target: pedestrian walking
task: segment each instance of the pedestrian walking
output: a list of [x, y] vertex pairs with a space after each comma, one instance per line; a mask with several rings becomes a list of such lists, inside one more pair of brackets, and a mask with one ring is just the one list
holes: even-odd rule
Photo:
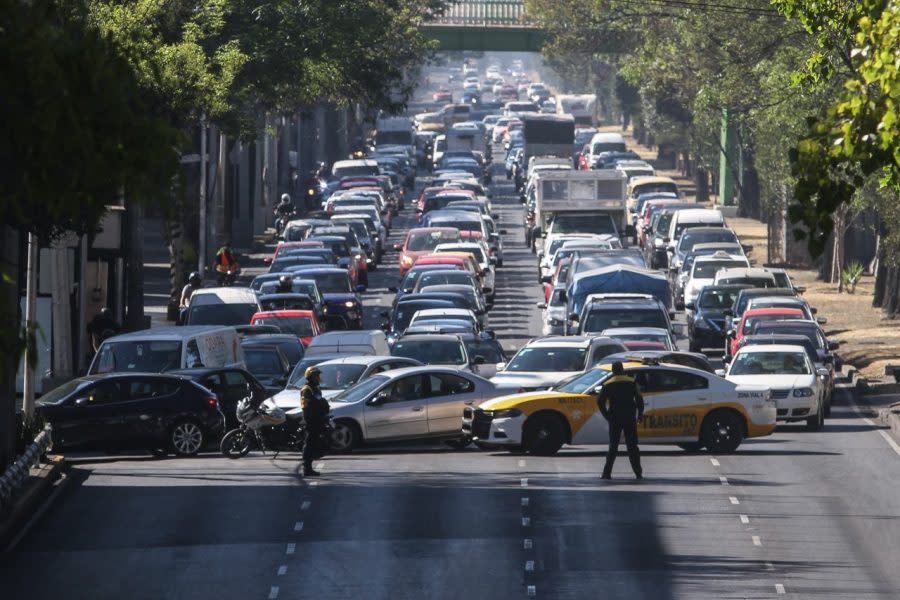
[[637, 423], [643, 422], [644, 402], [637, 384], [633, 378], [625, 374], [622, 362], [613, 362], [612, 367], [612, 376], [603, 383], [598, 399], [598, 408], [609, 424], [609, 446], [602, 475], [602, 479], [610, 479], [621, 437], [624, 436], [631, 466], [637, 478], [642, 480], [642, 470], [638, 444]]
[[328, 429], [328, 417], [330, 410], [329, 404], [323, 397], [320, 386], [321, 372], [318, 367], [313, 366], [306, 369], [305, 373], [306, 383], [301, 390], [301, 403], [306, 429], [306, 438], [303, 451], [303, 476], [317, 476], [321, 474], [313, 469], [313, 461], [323, 456], [326, 445], [324, 438]]

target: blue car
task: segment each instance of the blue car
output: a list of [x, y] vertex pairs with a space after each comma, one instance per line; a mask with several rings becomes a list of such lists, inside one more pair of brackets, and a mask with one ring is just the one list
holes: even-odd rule
[[292, 270], [295, 276], [302, 275], [303, 279], [315, 280], [327, 308], [327, 326], [328, 330], [343, 329], [362, 329], [363, 315], [363, 307], [359, 293], [366, 291], [366, 285], [358, 285], [354, 288], [347, 270], [339, 267], [321, 267], [312, 266]]

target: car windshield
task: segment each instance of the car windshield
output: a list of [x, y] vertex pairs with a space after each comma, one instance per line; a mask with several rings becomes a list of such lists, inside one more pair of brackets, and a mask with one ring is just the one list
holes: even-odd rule
[[52, 405], [57, 404], [61, 401], [70, 396], [73, 392], [90, 384], [90, 381], [76, 379], [63, 384], [53, 389], [36, 400], [36, 404], [41, 405]]
[[302, 337], [314, 336], [312, 324], [310, 317], [302, 316], [290, 316], [285, 315], [281, 316], [259, 317], [252, 324], [273, 325], [278, 326], [283, 333], [290, 333]]
[[718, 271], [725, 268], [739, 268], [748, 266], [747, 262], [742, 260], [726, 261], [728, 260], [716, 260], [714, 261], [704, 261], [696, 263], [694, 268], [692, 277], [698, 279], [713, 279]]
[[588, 313], [581, 331], [598, 333], [606, 329], [625, 327], [654, 327], [669, 328], [664, 312], [658, 309], [622, 308], [618, 307], [611, 309], [593, 309]]
[[440, 220], [442, 221], [432, 223], [436, 226], [455, 228], [462, 231], [482, 231], [481, 220]]
[[277, 298], [264, 298], [260, 300], [260, 306], [263, 311], [292, 310], [313, 310], [313, 305], [312, 300], [307, 296], [299, 297]]
[[567, 393], [584, 394], [599, 384], [611, 375], [611, 371], [600, 368], [595, 368], [581, 375], [569, 380], [561, 385], [555, 388], [555, 391]]
[[586, 348], [568, 347], [526, 347], [521, 350], [506, 367], [507, 372], [544, 372], [579, 371], [585, 368]]
[[[182, 357], [182, 342], [177, 340], [169, 341], [152, 341], [142, 340], [134, 341], [104, 342], [100, 349], [99, 354], [95, 362], [96, 367], [92, 368], [91, 374], [129, 371], [138, 372], [156, 373], [180, 368]], [[249, 318], [244, 324], [249, 323]]]
[[406, 251], [419, 252], [432, 250], [439, 244], [458, 240], [458, 233], [454, 232], [440, 231], [430, 231], [428, 232], [411, 232], [407, 240]]
[[329, 400], [330, 402], [347, 403], [353, 403], [361, 401], [365, 399], [380, 387], [389, 381], [389, 378], [381, 375], [377, 375], [367, 378], [358, 384], [351, 387]]
[[260, 308], [255, 304], [210, 304], [208, 305], [196, 305], [189, 308], [187, 321], [187, 325], [222, 325], [231, 326], [248, 324], [251, 318]]
[[440, 250], [440, 252], [463, 252], [471, 254], [475, 257], [475, 261], [482, 264], [488, 262], [480, 246], [467, 246], [465, 247], [457, 247], [459, 248], [452, 247]]
[[415, 287], [421, 290], [426, 287], [440, 285], [466, 285], [473, 286], [473, 281], [472, 276], [467, 272], [455, 270], [455, 271], [426, 272], [420, 276], [418, 281]]
[[437, 321], [451, 320], [458, 321], [463, 321], [471, 323], [474, 326], [475, 321], [469, 315], [458, 315], [454, 314], [453, 316], [441, 314], [429, 314], [425, 315], [419, 315], [414, 317], [412, 323], [419, 325], [425, 323]]
[[552, 225], [553, 233], [582, 233], [605, 234], [617, 234], [614, 222], [610, 216], [605, 214], [596, 214], [594, 215], [560, 215], [555, 218]]
[[474, 358], [479, 356], [483, 357], [486, 363], [497, 363], [504, 362], [506, 359], [501, 346], [496, 340], [470, 340], [465, 342], [466, 349], [470, 357]]
[[284, 372], [283, 365], [276, 350], [271, 348], [244, 348], [245, 362], [248, 371], [255, 375], [282, 375]]
[[[365, 371], [365, 365], [337, 363], [335, 364], [319, 364], [318, 367], [321, 372], [321, 378], [320, 387], [325, 390], [346, 390], [357, 382]], [[294, 372], [290, 381], [292, 387], [302, 388], [306, 383], [306, 379], [303, 372]]]
[[701, 293], [698, 301], [700, 308], [725, 310], [732, 307], [738, 290], [729, 290], [705, 288]]
[[315, 273], [310, 276], [316, 281], [317, 286], [322, 293], [334, 293], [339, 294], [352, 293], [353, 291], [351, 287], [349, 275], [346, 273]]
[[811, 373], [804, 352], [795, 352], [773, 351], [771, 352], [740, 352], [736, 355], [729, 371], [729, 375], [771, 375], [786, 374], [807, 375]]
[[[706, 231], [693, 234], [688, 232], [683, 235], [679, 247], [679, 252], [686, 254], [692, 250], [695, 245], [702, 243], [717, 243], [721, 242], [730, 243], [737, 243], [736, 233], [724, 227], [715, 231]], [[702, 225], [682, 224], [676, 228], [675, 236], [678, 237], [681, 232], [686, 228]]]
[[434, 340], [430, 339], [414, 340], [407, 340], [399, 339], [391, 349], [391, 354], [395, 356], [415, 359], [425, 364], [436, 364], [459, 365], [467, 364], [462, 342], [451, 340]]

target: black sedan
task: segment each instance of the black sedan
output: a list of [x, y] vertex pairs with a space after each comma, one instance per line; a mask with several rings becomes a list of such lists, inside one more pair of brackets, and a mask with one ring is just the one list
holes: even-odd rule
[[280, 390], [268, 390], [258, 381], [256, 377], [245, 369], [234, 367], [225, 367], [211, 368], [199, 368], [178, 370], [169, 373], [188, 377], [214, 393], [219, 401], [220, 407], [225, 416], [226, 428], [229, 430], [237, 426], [236, 410], [238, 402], [248, 395], [248, 385], [268, 397]]
[[52, 424], [54, 444], [61, 447], [87, 447], [104, 449], [143, 448], [162, 454], [171, 451], [180, 456], [196, 455], [208, 442], [220, 438], [224, 429], [224, 417], [217, 398], [207, 389], [185, 377], [153, 374], [115, 374], [111, 375], [81, 377], [60, 386], [39, 398], [35, 411]]

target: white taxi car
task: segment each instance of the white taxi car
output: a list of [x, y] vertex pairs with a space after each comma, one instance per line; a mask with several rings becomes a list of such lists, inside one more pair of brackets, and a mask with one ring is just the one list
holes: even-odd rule
[[818, 368], [811, 362], [805, 349], [800, 346], [778, 344], [745, 346], [738, 351], [730, 363], [726, 378], [737, 385], [764, 383], [771, 388], [771, 395], [776, 403], [778, 421], [805, 421], [808, 430], [819, 431], [824, 427], [826, 379], [829, 374], [826, 368]]
[[[733, 452], [744, 439], [769, 435], [775, 430], [776, 408], [768, 387], [761, 385], [739, 385], [698, 369], [647, 360], [624, 363], [626, 373], [636, 378], [645, 400], [645, 418], [638, 428], [640, 443], [675, 444], [687, 450], [698, 450], [703, 447], [714, 453]], [[608, 444], [608, 424], [597, 408], [597, 395], [605, 380], [611, 375], [611, 365], [604, 363], [550, 390], [503, 396], [464, 410], [463, 432], [482, 447], [498, 447], [540, 455], [553, 455], [565, 444]]]

